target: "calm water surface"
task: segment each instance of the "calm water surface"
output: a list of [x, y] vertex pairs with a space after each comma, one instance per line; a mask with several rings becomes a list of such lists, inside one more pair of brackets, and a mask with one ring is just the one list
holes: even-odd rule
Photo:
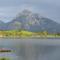
[[0, 53], [0, 57], [9, 57], [10, 60], [60, 60], [60, 39], [0, 39], [0, 48], [9, 48], [13, 50], [15, 50], [15, 52], [11, 52], [7, 53], [8, 52], [4, 53]]

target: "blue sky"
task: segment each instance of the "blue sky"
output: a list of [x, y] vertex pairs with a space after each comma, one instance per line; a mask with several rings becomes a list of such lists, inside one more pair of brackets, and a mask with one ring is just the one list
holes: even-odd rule
[[41, 13], [39, 14], [42, 16], [47, 17], [59, 23], [60, 23], [60, 0], [0, 0], [0, 20], [1, 20], [5, 22], [11, 21], [18, 13], [25, 9], [28, 9], [32, 11], [33, 12]]

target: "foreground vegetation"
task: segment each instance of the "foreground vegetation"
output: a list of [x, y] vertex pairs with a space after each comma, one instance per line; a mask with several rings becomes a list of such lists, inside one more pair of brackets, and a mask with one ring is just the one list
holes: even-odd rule
[[9, 31], [5, 30], [7, 31], [0, 31], [0, 37], [2, 38], [6, 38], [4, 37], [9, 38], [60, 38], [60, 34], [58, 33], [52, 33], [54, 34], [50, 33], [46, 32], [48, 31], [38, 32], [32, 32], [24, 30], [7, 30]]

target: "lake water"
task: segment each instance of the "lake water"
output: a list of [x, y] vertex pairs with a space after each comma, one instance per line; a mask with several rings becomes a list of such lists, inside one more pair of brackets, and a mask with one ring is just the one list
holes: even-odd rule
[[0, 53], [0, 57], [4, 57], [5, 58], [9, 57], [10, 60], [60, 60], [60, 39], [0, 39], [0, 48], [9, 48], [13, 50], [15, 50], [15, 52], [11, 52], [7, 53], [8, 52], [4, 53]]

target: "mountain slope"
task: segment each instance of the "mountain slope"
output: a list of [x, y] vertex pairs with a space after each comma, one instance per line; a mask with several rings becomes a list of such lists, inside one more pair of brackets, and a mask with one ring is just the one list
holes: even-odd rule
[[[25, 10], [23, 11], [14, 19], [12, 20], [14, 21], [9, 22], [8, 26], [10, 30], [11, 29], [23, 29], [34, 32], [44, 31], [53, 32], [60, 32], [60, 27], [59, 29], [60, 25], [60, 24], [57, 23], [52, 20], [51, 20], [47, 18], [41, 17], [39, 14], [35, 13], [30, 12], [32, 11]], [[16, 23], [17, 23], [17, 24], [16, 25]]]
[[20, 30], [18, 29], [24, 30], [22, 29], [27, 30], [33, 32], [47, 31], [52, 33], [55, 32], [53, 33], [58, 32], [60, 33], [60, 27], [59, 29], [60, 25], [60, 24], [59, 24], [52, 20], [39, 15], [40, 14], [35, 13], [31, 13], [33, 12], [26, 10], [24, 10], [16, 16], [12, 21], [7, 23], [2, 23], [4, 22], [0, 21], [0, 30]]
[[0, 30], [5, 30], [6, 26], [7, 27], [5, 23], [1, 21], [0, 22]]

